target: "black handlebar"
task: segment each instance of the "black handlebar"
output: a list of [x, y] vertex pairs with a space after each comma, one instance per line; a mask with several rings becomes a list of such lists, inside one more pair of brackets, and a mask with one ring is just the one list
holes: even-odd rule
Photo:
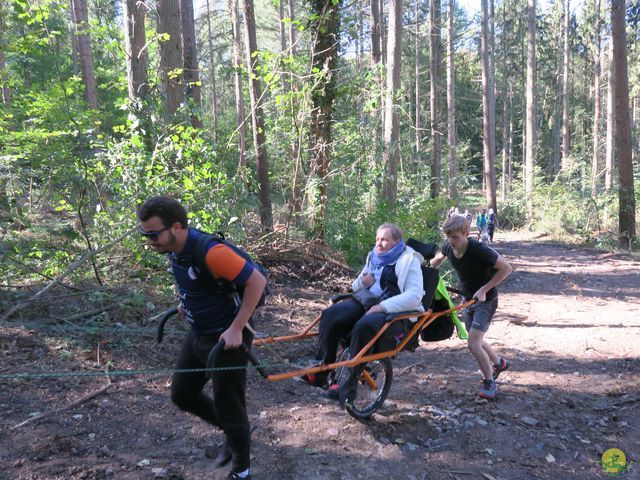
[[[178, 308], [174, 307], [165, 312], [160, 319], [157, 330], [156, 337], [156, 343], [161, 343], [164, 336], [164, 328], [167, 320], [178, 312]], [[208, 356], [206, 366], [208, 368], [213, 368], [218, 354], [224, 348], [225, 342], [221, 338], [211, 350]], [[247, 353], [249, 359], [259, 373], [264, 378], [269, 377], [264, 368], [259, 366], [259, 361], [255, 356], [243, 342], [240, 347]], [[211, 378], [211, 372], [207, 372], [207, 376]]]
[[174, 308], [167, 310], [161, 318], [158, 325], [156, 336], [156, 343], [161, 343], [163, 339], [164, 333], [164, 328], [167, 321], [170, 317], [174, 315], [178, 312], [178, 308], [174, 306]]
[[[215, 362], [219, 353], [223, 349], [225, 345], [225, 341], [221, 338], [211, 350], [207, 358], [206, 367], [207, 369], [211, 369], [215, 368]], [[246, 345], [244, 341], [239, 348], [242, 348], [247, 355], [249, 359], [261, 376], [266, 379], [268, 375], [264, 369], [264, 368], [259, 366], [259, 361]], [[212, 377], [212, 371], [207, 371], [207, 377], [210, 378]]]

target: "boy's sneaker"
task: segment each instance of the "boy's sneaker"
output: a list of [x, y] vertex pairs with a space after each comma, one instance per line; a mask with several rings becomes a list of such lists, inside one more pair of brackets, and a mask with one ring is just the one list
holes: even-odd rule
[[228, 476], [227, 475], [227, 480], [251, 480], [252, 478], [251, 474], [250, 473], [246, 476], [245, 477], [241, 477], [237, 472], [230, 472]]
[[491, 379], [484, 379], [481, 387], [478, 393], [480, 397], [492, 400], [495, 398], [497, 391], [497, 386], [495, 380]]
[[500, 373], [509, 369], [509, 363], [505, 358], [501, 357], [498, 363], [493, 365], [493, 379], [496, 380], [500, 374]]

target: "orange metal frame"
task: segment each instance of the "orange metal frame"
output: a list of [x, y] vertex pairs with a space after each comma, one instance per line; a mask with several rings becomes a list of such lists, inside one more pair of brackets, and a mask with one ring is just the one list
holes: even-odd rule
[[[392, 357], [399, 353], [414, 336], [423, 328], [437, 319], [454, 311], [461, 310], [473, 304], [476, 300], [470, 300], [456, 307], [443, 311], [435, 313], [430, 310], [422, 313], [417, 312], [400, 315], [385, 324], [377, 333], [373, 339], [358, 352], [359, 353], [349, 360], [276, 374], [269, 375], [266, 380], [277, 381], [309, 374], [329, 371], [343, 367], [352, 367], [356, 365], [386, 358]], [[374, 346], [377, 341], [393, 322], [418, 316], [414, 325], [402, 341], [395, 349], [368, 355], [364, 354]], [[255, 339], [252, 344], [257, 346], [272, 343], [299, 340], [316, 336], [317, 332], [310, 331], [320, 320], [319, 314], [311, 324], [298, 334], [293, 335]], [[365, 380], [369, 381], [365, 375]], [[374, 383], [371, 388], [375, 388]]]

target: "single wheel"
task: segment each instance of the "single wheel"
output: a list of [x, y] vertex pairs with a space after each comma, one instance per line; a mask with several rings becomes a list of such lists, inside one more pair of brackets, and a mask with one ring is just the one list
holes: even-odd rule
[[[384, 402], [390, 390], [393, 378], [392, 365], [389, 358], [375, 361], [366, 364], [364, 370], [359, 379], [356, 398], [351, 402], [347, 402], [346, 407], [348, 413], [355, 418], [364, 419], [369, 418]], [[340, 384], [347, 380], [349, 373], [348, 367], [342, 367], [332, 371], [331, 382]], [[338, 362], [345, 361], [349, 358], [349, 348], [347, 347], [339, 355]]]

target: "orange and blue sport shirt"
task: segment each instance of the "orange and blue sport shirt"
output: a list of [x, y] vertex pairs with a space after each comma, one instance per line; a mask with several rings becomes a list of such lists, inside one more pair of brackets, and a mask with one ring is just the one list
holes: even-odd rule
[[[202, 335], [211, 335], [222, 333], [233, 321], [237, 308], [234, 298], [225, 293], [214, 293], [203, 279], [207, 274], [199, 271], [199, 267], [190, 264], [197, 238], [205, 234], [193, 229], [189, 229], [188, 239], [182, 252], [178, 255], [170, 254], [172, 269], [186, 317], [191, 324], [194, 331]], [[213, 278], [223, 279], [242, 287], [252, 274], [254, 266], [229, 246], [214, 239], [209, 244], [205, 258], [205, 262]]]

